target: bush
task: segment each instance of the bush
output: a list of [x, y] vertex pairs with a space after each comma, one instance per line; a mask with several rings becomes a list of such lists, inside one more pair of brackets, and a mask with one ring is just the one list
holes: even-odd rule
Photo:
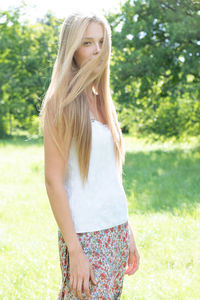
[[26, 119], [24, 124], [29, 134], [30, 135], [34, 135], [38, 136], [40, 135], [39, 131], [39, 127], [40, 121], [39, 116], [32, 116]]
[[0, 119], [0, 138], [4, 138], [4, 137], [8, 136], [8, 129], [9, 131], [8, 121], [4, 118], [6, 117], [1, 116]]

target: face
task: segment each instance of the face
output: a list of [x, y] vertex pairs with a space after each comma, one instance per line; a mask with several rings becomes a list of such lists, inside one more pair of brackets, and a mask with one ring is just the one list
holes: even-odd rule
[[83, 39], [81, 43], [81, 45], [76, 51], [74, 55], [75, 60], [78, 66], [80, 67], [84, 62], [85, 61], [92, 59], [101, 51], [104, 36], [103, 35], [103, 26], [97, 23], [93, 22], [88, 25], [88, 26], [84, 34]]

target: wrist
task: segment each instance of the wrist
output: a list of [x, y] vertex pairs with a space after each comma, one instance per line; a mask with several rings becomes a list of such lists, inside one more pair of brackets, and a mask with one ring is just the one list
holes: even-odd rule
[[82, 252], [83, 250], [81, 246], [79, 241], [76, 243], [70, 244], [68, 247], [69, 256], [70, 255], [75, 255]]

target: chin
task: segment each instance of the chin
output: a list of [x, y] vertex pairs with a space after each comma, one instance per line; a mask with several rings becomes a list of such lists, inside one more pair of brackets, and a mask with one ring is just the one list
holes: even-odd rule
[[100, 71], [101, 69], [97, 67], [93, 72], [94, 73], [100, 73]]

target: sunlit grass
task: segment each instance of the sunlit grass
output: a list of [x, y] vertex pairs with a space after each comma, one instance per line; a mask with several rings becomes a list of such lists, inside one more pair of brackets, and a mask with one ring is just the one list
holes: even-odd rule
[[[186, 299], [190, 300], [199, 299], [200, 291], [199, 283], [200, 273], [200, 171], [200, 147], [196, 138], [182, 143], [159, 143], [149, 144], [131, 137], [125, 137], [126, 152], [126, 160], [123, 181], [128, 200], [130, 220], [139, 249], [141, 260], [139, 270], [132, 276], [125, 276], [122, 299], [152, 299]], [[42, 140], [25, 140], [22, 135], [20, 139], [4, 141], [0, 141], [0, 169], [1, 173], [0, 188], [0, 254], [1, 284], [0, 299], [56, 299], [60, 288], [61, 278], [57, 240], [57, 225], [52, 214], [44, 185], [43, 156]]]

